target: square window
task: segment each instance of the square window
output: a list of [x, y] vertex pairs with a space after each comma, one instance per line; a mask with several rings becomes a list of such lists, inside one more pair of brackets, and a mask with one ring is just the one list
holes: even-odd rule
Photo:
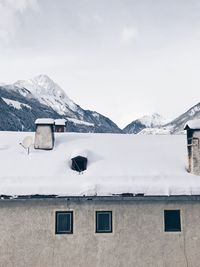
[[180, 214], [180, 210], [165, 210], [164, 213], [165, 232], [177, 232], [181, 231], [181, 225]]
[[112, 211], [96, 211], [96, 233], [111, 233], [112, 231]]
[[56, 234], [72, 234], [73, 232], [73, 212], [71, 211], [57, 211], [56, 214]]

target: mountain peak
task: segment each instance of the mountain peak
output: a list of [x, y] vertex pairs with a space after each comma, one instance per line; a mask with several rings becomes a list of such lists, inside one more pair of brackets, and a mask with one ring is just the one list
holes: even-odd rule
[[137, 120], [141, 122], [141, 123], [147, 127], [155, 127], [163, 125], [167, 123], [169, 121], [161, 115], [157, 113], [154, 113], [150, 115], [146, 115], [138, 119]]
[[157, 113], [154, 113], [150, 115], [146, 115], [139, 118], [133, 121], [128, 125], [124, 128], [124, 132], [127, 133], [134, 133], [136, 134], [143, 130], [143, 129], [148, 128], [160, 127], [168, 122], [163, 116]]
[[33, 80], [37, 82], [37, 83], [43, 86], [46, 84], [46, 85], [49, 84], [55, 84], [55, 83], [48, 75], [44, 74], [40, 74], [36, 76], [31, 80]]
[[33, 96], [39, 100], [42, 103], [51, 107], [59, 113], [59, 114], [64, 115], [69, 109], [73, 111], [77, 111], [77, 106], [66, 94], [64, 90], [47, 75], [45, 74], [40, 74], [31, 79], [27, 80], [20, 80], [13, 84], [19, 88], [25, 88], [31, 92]]

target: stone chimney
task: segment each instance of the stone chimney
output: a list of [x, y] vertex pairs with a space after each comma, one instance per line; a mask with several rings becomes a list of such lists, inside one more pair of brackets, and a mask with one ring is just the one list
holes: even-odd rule
[[188, 171], [196, 175], [200, 175], [200, 119], [198, 119], [194, 120], [188, 121], [184, 128], [186, 131], [187, 129], [187, 138], [188, 156]]
[[66, 120], [64, 119], [56, 119], [55, 122], [55, 132], [66, 132]]
[[54, 145], [54, 120], [49, 118], [40, 118], [35, 121], [36, 129], [35, 135], [34, 148], [37, 149], [49, 150], [53, 149]]

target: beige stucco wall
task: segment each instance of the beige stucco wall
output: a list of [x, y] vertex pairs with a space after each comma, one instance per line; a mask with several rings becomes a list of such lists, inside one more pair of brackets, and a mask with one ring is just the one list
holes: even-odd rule
[[[8, 200], [0, 201], [0, 266], [5, 267], [9, 266], [22, 267], [69, 267], [146, 267], [200, 267], [200, 202], [196, 202], [134, 201], [117, 201], [113, 202], [109, 201], [69, 201], [64, 200]], [[74, 234], [70, 235], [55, 235], [55, 210], [74, 210]], [[95, 234], [95, 210], [113, 210], [113, 233], [107, 234]], [[163, 215], [164, 209], [181, 209], [182, 233], [175, 232], [169, 233], [164, 232]]]

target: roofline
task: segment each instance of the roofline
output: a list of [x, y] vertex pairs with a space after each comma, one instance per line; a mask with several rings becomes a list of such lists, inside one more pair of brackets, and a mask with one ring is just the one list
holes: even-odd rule
[[188, 202], [195, 201], [200, 202], [200, 195], [180, 195], [160, 196], [162, 195], [152, 196], [137, 195], [131, 196], [118, 195], [108, 196], [68, 196], [46, 195], [26, 195], [16, 196], [0, 195], [0, 201], [14, 201], [21, 200], [19, 201], [27, 200], [31, 200], [35, 201], [36, 200], [43, 201], [47, 200], [58, 201], [64, 201], [62, 200], [75, 202], [86, 201], [107, 201], [116, 202], [121, 201], [119, 202], [125, 201], [140, 202], [157, 202], [161, 201], [168, 202], [186, 201]]

